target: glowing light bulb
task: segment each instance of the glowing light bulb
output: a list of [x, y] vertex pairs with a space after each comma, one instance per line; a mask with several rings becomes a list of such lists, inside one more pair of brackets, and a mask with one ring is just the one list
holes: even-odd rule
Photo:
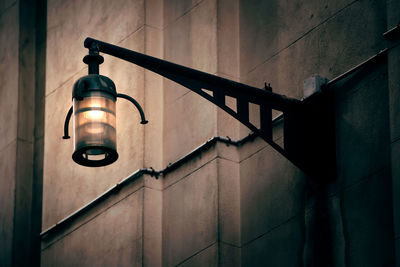
[[87, 119], [92, 120], [100, 120], [104, 118], [105, 116], [105, 112], [100, 110], [90, 110], [86, 112], [85, 113], [84, 117]]

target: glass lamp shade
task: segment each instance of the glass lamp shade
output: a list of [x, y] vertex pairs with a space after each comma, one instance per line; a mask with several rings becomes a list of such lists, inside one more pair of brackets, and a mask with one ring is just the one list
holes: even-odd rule
[[74, 147], [73, 160], [81, 165], [93, 167], [108, 165], [116, 161], [118, 157], [116, 149], [116, 123], [115, 100], [111, 95], [100, 91], [91, 91], [82, 99], [73, 98], [73, 116], [74, 138]]

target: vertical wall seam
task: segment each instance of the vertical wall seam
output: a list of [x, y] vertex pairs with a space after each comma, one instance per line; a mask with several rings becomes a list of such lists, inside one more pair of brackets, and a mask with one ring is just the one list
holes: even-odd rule
[[[17, 117], [16, 115], [17, 120], [16, 133], [15, 155], [14, 154], [15, 160], [16, 161], [17, 160], [18, 148], [18, 139], [17, 141], [19, 127], [18, 120], [20, 111], [18, 107], [19, 103], [20, 87], [20, 77], [19, 73], [20, 69], [20, 37], [21, 39], [20, 32], [20, 2], [18, 1], [16, 5], [18, 20], [17, 18], [18, 28], [17, 26], [18, 32], [18, 47], [17, 51], [18, 55], [17, 54], [18, 64], [18, 71], [17, 76], [18, 74], [17, 83]], [[15, 204], [17, 200], [17, 182], [16, 180], [18, 167], [16, 162], [15, 166], [14, 175], [13, 180], [14, 178], [14, 189], [13, 212], [13, 224], [12, 222], [13, 229], [11, 248], [12, 249], [11, 254], [11, 266], [14, 266], [15, 259], [16, 255], [15, 250], [16, 252], [15, 243], [15, 236], [16, 230], [15, 232], [16, 216], [16, 206]]]
[[46, 99], [45, 94], [46, 52], [47, 42], [47, 0], [41, 0], [36, 2], [35, 19], [35, 28], [34, 32], [35, 36], [35, 83], [34, 87], [35, 91], [34, 104], [34, 123], [33, 158], [33, 172], [31, 214], [32, 221], [31, 222], [31, 228], [33, 232], [33, 236], [30, 260], [34, 266], [41, 266], [41, 244], [40, 233], [42, 226], [43, 185], [44, 141], [45, 109], [45, 103]]
[[144, 236], [145, 232], [145, 218], [144, 220], [145, 212], [145, 199], [146, 189], [143, 185], [142, 191], [143, 189], [142, 198], [142, 206], [141, 204], [142, 210], [142, 236], [142, 245], [141, 243], [142, 249], [141, 258], [142, 266], [144, 266], [144, 256], [145, 250], [144, 252], [145, 247], [144, 244], [145, 240]]

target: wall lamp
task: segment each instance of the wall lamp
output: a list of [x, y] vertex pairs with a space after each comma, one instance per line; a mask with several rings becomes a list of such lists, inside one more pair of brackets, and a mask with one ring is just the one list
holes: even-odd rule
[[[88, 66], [89, 74], [76, 81], [73, 88], [72, 97], [73, 104], [68, 113], [65, 122], [63, 139], [69, 139], [68, 127], [71, 116], [73, 115], [74, 145], [73, 160], [80, 165], [92, 167], [104, 166], [113, 163], [118, 157], [116, 146], [115, 102], [118, 97], [126, 99], [133, 103], [140, 112], [142, 125], [147, 123], [143, 110], [137, 101], [127, 95], [117, 93], [115, 86], [111, 79], [99, 74], [99, 66], [104, 60], [100, 52], [110, 55], [135, 64], [165, 77], [195, 92], [213, 103], [231, 115], [263, 139], [277, 151], [308, 175], [319, 180], [327, 180], [336, 176], [334, 121], [332, 98], [328, 92], [314, 91], [308, 93], [306, 98], [302, 100], [293, 99], [273, 92], [270, 86], [261, 89], [196, 70], [110, 44], [88, 37], [84, 42], [84, 46], [89, 49], [89, 54], [85, 56], [83, 60]], [[278, 145], [274, 140], [272, 134], [272, 110], [277, 110], [283, 112], [283, 146]], [[251, 103], [259, 106], [259, 126], [255, 126], [249, 119], [249, 107]], [[225, 100], [227, 96], [236, 99], [236, 110], [227, 106]]]

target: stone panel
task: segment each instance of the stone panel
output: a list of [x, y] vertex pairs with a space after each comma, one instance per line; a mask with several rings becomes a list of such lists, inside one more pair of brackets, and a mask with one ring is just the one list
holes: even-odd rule
[[239, 79], [239, 40], [240, 42], [239, 33], [239, 0], [219, 0], [217, 3], [217, 24], [217, 42], [218, 54], [217, 52], [218, 60], [218, 73], [220, 74], [229, 76], [234, 79]]
[[23, 140], [17, 140], [16, 167], [15, 178], [14, 205], [14, 217], [13, 250], [17, 249], [20, 254], [25, 256], [13, 257], [13, 263], [16, 266], [25, 266], [30, 264], [30, 259], [26, 256], [32, 253], [31, 246], [32, 237], [39, 233], [32, 233], [31, 227], [33, 222], [38, 222], [32, 214], [33, 198], [33, 175], [33, 144]]
[[396, 70], [398, 70], [400, 66], [399, 60], [400, 56], [400, 48], [398, 47], [393, 49], [389, 52], [388, 61], [389, 90], [389, 102], [390, 118], [391, 136], [391, 140], [394, 141], [400, 139], [400, 124], [398, 120], [400, 116], [400, 76]]
[[143, 190], [140, 190], [117, 203], [71, 233], [52, 245], [43, 249], [41, 262], [42, 266], [142, 266], [142, 236]]
[[209, 139], [216, 135], [216, 108], [212, 103], [193, 92], [189, 92], [189, 93], [176, 100], [172, 103], [168, 105], [164, 105], [164, 118], [163, 157], [164, 165], [167, 165], [185, 155], [198, 146], [205, 142]]
[[143, 266], [162, 266], [162, 199], [162, 191], [152, 189], [148, 188], [144, 188], [144, 215], [143, 213], [144, 218], [143, 233], [144, 233], [143, 246]]
[[[216, 107], [200, 96], [173, 82], [166, 79], [164, 81], [164, 121], [163, 160], [165, 165], [186, 154], [194, 148], [216, 134]], [[211, 73], [216, 73], [217, 69], [217, 10], [215, 0], [205, 0], [172, 23], [168, 24], [164, 29], [164, 58], [170, 61], [204, 71]], [[174, 3], [165, 3], [165, 8], [164, 19], [169, 13]]]
[[372, 175], [368, 178], [342, 192], [342, 214], [345, 239], [346, 266], [391, 266], [394, 260], [393, 235], [393, 222], [391, 188], [391, 178], [389, 170], [388, 167]]
[[240, 173], [239, 164], [237, 163], [222, 159], [217, 159], [218, 167], [218, 181], [219, 195], [218, 199], [219, 203], [219, 241], [225, 242], [232, 245], [240, 246], [241, 244], [240, 236], [241, 232], [240, 203]]
[[240, 163], [241, 223], [242, 236], [241, 239], [242, 244], [247, 243], [264, 234], [293, 217], [298, 215], [304, 207], [304, 187], [306, 180], [304, 175], [295, 167], [278, 153], [269, 146], [263, 149]]
[[216, 149], [218, 157], [224, 159], [235, 162], [239, 162], [240, 156], [239, 151], [238, 153], [239, 149], [237, 147], [227, 144], [221, 142], [217, 142], [216, 147]]
[[7, 12], [10, 8], [16, 5], [17, 1], [15, 0], [4, 0], [0, 2], [0, 16], [3, 13]]
[[376, 172], [381, 169], [390, 161], [390, 140], [388, 108], [388, 94], [386, 81], [387, 79], [386, 67], [382, 65], [378, 68], [370, 69], [367, 68], [351, 77], [337, 84], [334, 89], [336, 93], [335, 104], [336, 122], [336, 148], [338, 175], [344, 186], [349, 185]]
[[[117, 100], [117, 150], [120, 158], [110, 166], [95, 168], [84, 167], [77, 164], [71, 158], [73, 151], [73, 139], [62, 140], [63, 127], [66, 114], [71, 105], [72, 86], [76, 80], [87, 73], [86, 69], [75, 75], [62, 86], [46, 97], [45, 140], [43, 209], [43, 229], [47, 228], [90, 201], [105, 191], [114, 184], [130, 175], [134, 171], [143, 167], [143, 151], [144, 125], [140, 124], [140, 117], [134, 105], [123, 99]], [[143, 69], [109, 56], [105, 56], [105, 62], [107, 66], [102, 73], [112, 78], [116, 85], [118, 92], [128, 94], [135, 98], [139, 103], [143, 103], [143, 82], [144, 78]], [[122, 45], [134, 49], [143, 50], [144, 31], [140, 30], [125, 40]], [[69, 129], [71, 138], [73, 129], [71, 120]]]
[[[154, 27], [160, 30], [163, 28], [164, 20], [163, 11], [164, 13], [164, 0], [145, 0], [145, 24], [149, 26]], [[147, 44], [151, 43], [150, 41], [149, 43], [145, 43]]]
[[297, 216], [292, 219], [246, 245], [242, 249], [242, 266], [299, 266], [303, 266], [303, 244], [304, 240], [303, 233], [303, 216]]
[[18, 42], [19, 41], [18, 36], [19, 32], [16, 28], [18, 27], [18, 5], [14, 5], [0, 16], [0, 74], [0, 105], [1, 109], [0, 116], [0, 150], [4, 148], [17, 138], [17, 128], [18, 116], [17, 112], [18, 106]]
[[[250, 73], [241, 71], [241, 78], [243, 82], [261, 88], [265, 81], [270, 82], [274, 92], [300, 99], [303, 95], [303, 81], [315, 73], [331, 79], [339, 75], [373, 55], [381, 50], [385, 45], [381, 36], [385, 29], [385, 17], [383, 12], [375, 12], [384, 9], [384, 1], [357, 1], [352, 4], [321, 25], [305, 35], [288, 48], [283, 50], [266, 61], [253, 67]], [[243, 57], [243, 47], [241, 47], [241, 67], [245, 60], [252, 60], [257, 57], [253, 50], [247, 57]], [[364, 38], [359, 38], [359, 32], [369, 32]], [[266, 50], [273, 46], [273, 40], [269, 40]], [[241, 42], [249, 42], [241, 36]], [[266, 13], [259, 13], [266, 17]]]
[[123, 184], [126, 186], [120, 186], [117, 190], [113, 189], [115, 194], [110, 194], [102, 195], [88, 206], [82, 207], [83, 208], [66, 217], [64, 217], [62, 221], [58, 222], [58, 226], [53, 225], [49, 228], [42, 231], [41, 234], [41, 249], [43, 250], [57, 242], [88, 223], [105, 212], [106, 211], [131, 195], [143, 189], [144, 185], [142, 176]]
[[[343, 0], [337, 1], [297, 1], [293, 2], [283, 1], [242, 1], [240, 3], [240, 19], [241, 25], [240, 29], [241, 47], [241, 74], [246, 74], [253, 69], [297, 41], [305, 35], [324, 22], [335, 15], [340, 14], [342, 9], [351, 3], [360, 1]], [[360, 14], [365, 14], [364, 10]]]
[[[310, 51], [318, 51], [318, 35], [311, 33], [310, 34], [299, 40], [289, 48], [284, 50], [264, 63], [260, 65], [249, 73], [245, 74], [241, 73], [241, 80], [243, 83], [251, 85], [258, 88], [264, 88], [264, 82], [270, 83], [273, 92], [299, 99], [303, 97], [303, 82], [314, 73], [318, 72], [318, 62], [319, 60], [318, 53]], [[273, 112], [273, 117], [278, 116], [277, 111]]]
[[217, 150], [211, 148], [202, 152], [188, 161], [184, 164], [180, 166], [172, 172], [166, 174], [162, 180], [162, 188], [166, 188], [177, 182], [182, 179], [202, 168], [217, 158]]
[[[20, 1], [19, 6], [19, 37], [18, 68], [18, 123], [17, 134], [18, 138], [32, 143], [34, 138], [35, 118], [35, 106], [36, 74], [36, 61], [41, 59], [36, 59], [36, 37], [35, 33], [36, 7], [37, 3], [30, 1]], [[27, 165], [30, 167], [33, 165]]]
[[308, 207], [304, 215], [305, 229], [304, 238], [304, 266], [327, 266], [344, 267], [345, 265], [345, 237], [343, 229], [341, 211], [341, 201], [338, 193], [332, 196], [330, 190], [326, 190], [326, 185], [320, 185], [318, 189], [310, 190], [307, 195], [310, 197], [307, 200]]
[[215, 244], [211, 246], [193, 256], [181, 263], [175, 266], [188, 267], [201, 267], [205, 266], [210, 267], [215, 267], [219, 266], [218, 263], [218, 246], [219, 245]]
[[167, 0], [165, 1], [164, 2], [164, 20], [165, 25], [169, 25], [182, 16], [183, 16], [189, 12], [193, 9], [194, 9], [204, 0]]
[[396, 252], [395, 261], [395, 265], [393, 266], [399, 266], [400, 260], [400, 238], [397, 238], [395, 241], [395, 254]]
[[[181, 17], [175, 22], [164, 29], [164, 58], [169, 61], [213, 74], [217, 72], [217, 8], [215, 0], [204, 0], [195, 8]], [[174, 101], [181, 97], [189, 90], [166, 79], [165, 82], [165, 105], [174, 105]], [[169, 5], [165, 4], [166, 10]], [[187, 1], [179, 1], [182, 2], [189, 2]]]
[[400, 210], [400, 140], [392, 144], [391, 152], [392, 158], [391, 156], [392, 176], [392, 181], [393, 203], [393, 211], [394, 221], [394, 230], [395, 238], [400, 238], [400, 213], [396, 211]]
[[83, 46], [83, 42], [86, 37], [91, 37], [115, 44], [119, 43], [144, 25], [144, 1], [140, 0], [96, 1], [84, 1], [74, 0], [70, 1], [52, 0], [47, 3], [48, 8], [47, 29], [47, 61], [46, 84], [46, 94], [50, 93], [63, 84], [75, 74], [84, 68], [82, 61], [83, 56], [88, 52]]
[[[235, 0], [218, 0], [217, 3], [217, 54], [218, 58], [217, 67], [218, 69], [216, 75], [225, 78], [238, 81], [239, 79], [239, 40], [240, 42], [239, 33], [239, 1]], [[217, 116], [218, 136], [228, 136], [233, 139], [239, 139], [239, 126], [240, 124], [237, 120], [221, 109], [217, 109]], [[225, 99], [226, 102], [229, 102], [229, 99]]]
[[[254, 137], [246, 142], [245, 144], [237, 147], [226, 144], [220, 143], [217, 144], [218, 156], [222, 158], [230, 160], [236, 162], [240, 162], [250, 157], [254, 154], [270, 145], [260, 137]], [[273, 126], [273, 138], [274, 142], [278, 144], [279, 146], [283, 147], [283, 120]], [[240, 140], [239, 138], [235, 140]]]
[[0, 193], [1, 199], [0, 204], [0, 208], [2, 216], [0, 218], [0, 266], [6, 267], [11, 266], [12, 244], [13, 244], [14, 214], [15, 185], [16, 161], [16, 142], [14, 141], [7, 146], [0, 150], [0, 182], [1, 180]]
[[226, 267], [238, 267], [242, 266], [241, 263], [241, 248], [229, 245], [221, 242], [220, 244], [219, 242], [219, 266]]
[[[377, 53], [387, 45], [382, 35], [386, 30], [386, 13], [381, 11], [386, 9], [386, 1], [365, 0], [367, 1], [356, 1], [320, 27], [316, 33], [318, 36], [318, 70], [313, 71], [324, 77], [331, 79], [341, 74]], [[360, 33], [367, 32], [369, 34], [363, 34], [363, 38], [360, 38]]]
[[213, 161], [185, 178], [165, 189], [163, 195], [163, 266], [174, 266], [180, 263], [216, 242], [218, 238], [218, 198], [217, 175], [217, 161]]

